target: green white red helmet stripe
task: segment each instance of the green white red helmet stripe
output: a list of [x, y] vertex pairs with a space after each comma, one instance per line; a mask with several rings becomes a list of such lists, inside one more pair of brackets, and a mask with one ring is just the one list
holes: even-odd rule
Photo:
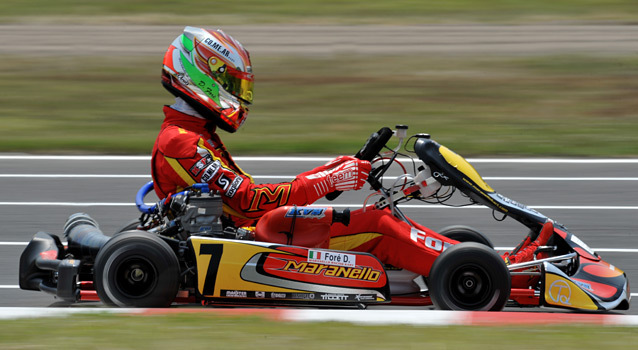
[[182, 35], [175, 39], [164, 56], [163, 83], [173, 94], [185, 98], [188, 103], [196, 104], [195, 108], [202, 114], [210, 114], [208, 118], [219, 121], [218, 125], [225, 130], [233, 132], [244, 122], [247, 111], [246, 105], [252, 102], [254, 78], [249, 55], [240, 43], [220, 30], [214, 31], [191, 27], [186, 27]]
[[[180, 52], [180, 56], [181, 62], [186, 72], [190, 77], [192, 81], [202, 92], [204, 94], [210, 98], [218, 105], [220, 105], [219, 94], [219, 88], [216, 82], [210, 77], [203, 73], [188, 60], [182, 52]], [[191, 61], [193, 59], [191, 53]]]

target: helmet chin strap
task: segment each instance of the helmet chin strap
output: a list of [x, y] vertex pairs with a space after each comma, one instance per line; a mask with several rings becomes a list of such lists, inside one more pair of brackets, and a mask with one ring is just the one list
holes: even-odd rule
[[206, 119], [203, 117], [185, 101], [181, 98], [176, 96], [175, 100], [176, 100], [174, 104], [170, 106], [173, 109], [185, 114], [202, 119]]

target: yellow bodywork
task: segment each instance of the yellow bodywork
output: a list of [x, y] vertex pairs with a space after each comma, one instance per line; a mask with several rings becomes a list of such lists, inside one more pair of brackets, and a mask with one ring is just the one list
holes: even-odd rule
[[439, 151], [446, 161], [455, 168], [466, 176], [484, 191], [487, 192], [495, 192], [482, 178], [475, 168], [461, 156], [452, 151], [444, 146], [440, 146]]
[[546, 304], [577, 309], [598, 310], [598, 306], [593, 301], [590, 296], [577, 285], [568, 279], [552, 273], [547, 273], [545, 283], [545, 292], [544, 296]]
[[[196, 237], [191, 240], [197, 263], [198, 283], [197, 287], [200, 294], [207, 297], [221, 297], [221, 290], [237, 290], [252, 291], [275, 292], [305, 292], [302, 291], [262, 285], [240, 279], [241, 271], [245, 264], [254, 256], [260, 253], [269, 252], [281, 254], [287, 254], [280, 250], [271, 249], [266, 246], [239, 241], [211, 239]], [[200, 254], [201, 248], [205, 244], [223, 244], [223, 252], [218, 270], [214, 291], [213, 295], [204, 295], [204, 286], [208, 278], [212, 278], [212, 276], [207, 276], [210, 262], [212, 258], [212, 254]]]

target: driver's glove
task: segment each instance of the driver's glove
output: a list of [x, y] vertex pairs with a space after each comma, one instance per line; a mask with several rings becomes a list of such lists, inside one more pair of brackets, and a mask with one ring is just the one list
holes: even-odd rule
[[296, 180], [301, 182], [305, 186], [307, 195], [308, 202], [311, 203], [331, 192], [337, 191], [357, 190], [362, 188], [371, 170], [371, 163], [351, 156], [340, 156], [324, 165], [303, 173], [297, 176]]

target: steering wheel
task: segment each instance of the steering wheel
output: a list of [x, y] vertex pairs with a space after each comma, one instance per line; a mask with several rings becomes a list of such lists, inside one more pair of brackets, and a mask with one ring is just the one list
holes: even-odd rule
[[[363, 146], [354, 156], [354, 157], [359, 159], [368, 161], [372, 161], [376, 155], [380, 152], [392, 136], [393, 132], [389, 127], [383, 127], [378, 131], [370, 135], [370, 136], [367, 140]], [[343, 191], [333, 191], [335, 192], [328, 193], [325, 197], [326, 199], [331, 201], [337, 198]]]

